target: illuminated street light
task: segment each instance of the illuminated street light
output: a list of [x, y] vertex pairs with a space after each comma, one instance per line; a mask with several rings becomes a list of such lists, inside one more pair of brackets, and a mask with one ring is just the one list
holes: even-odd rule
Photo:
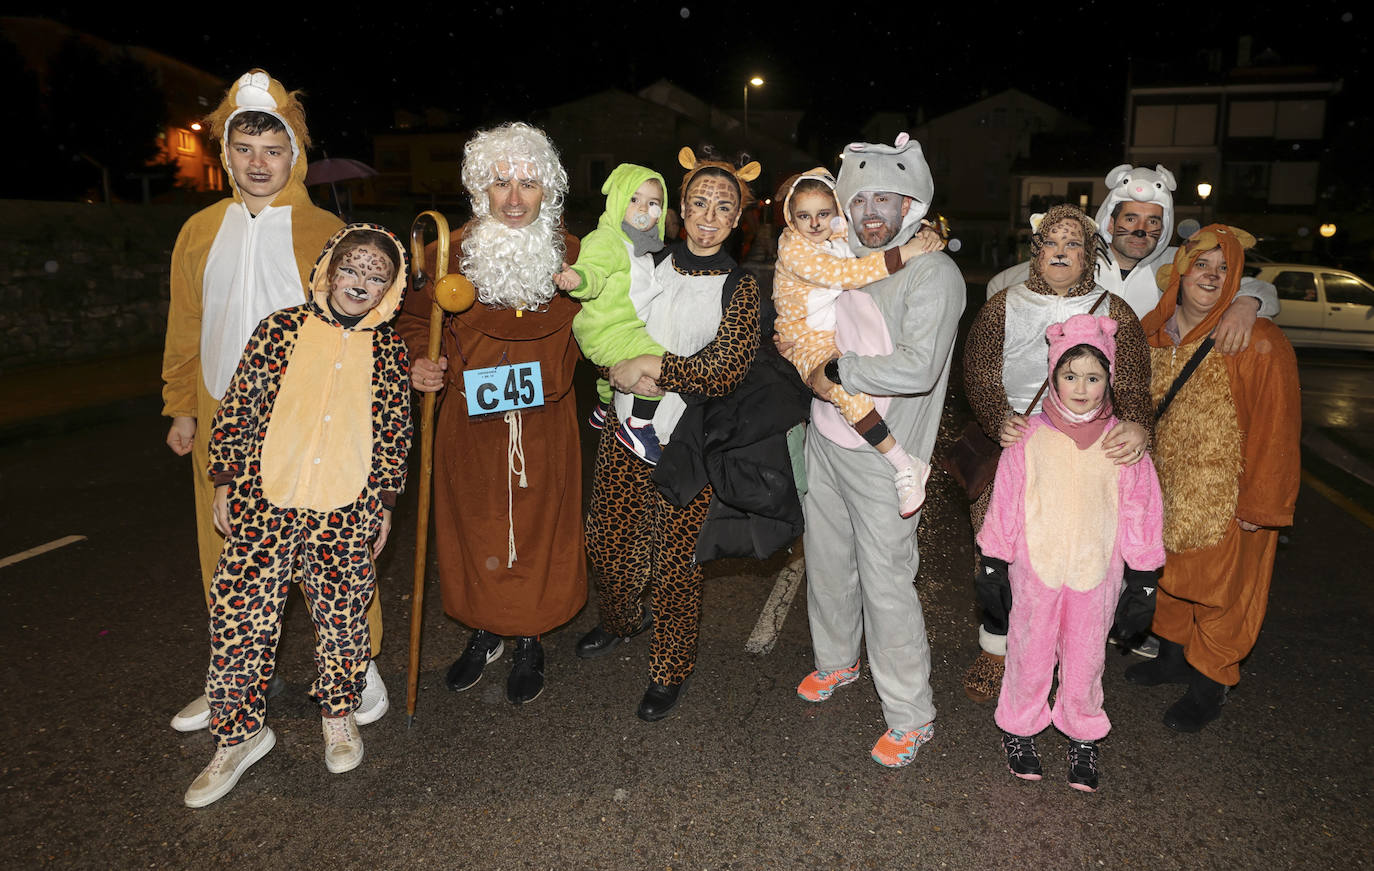
[[1324, 223], [1320, 226], [1319, 231], [1320, 235], [1325, 238], [1331, 238], [1337, 232], [1337, 226], [1333, 223]]
[[1197, 184], [1196, 190], [1202, 201], [1202, 206], [1201, 210], [1203, 219], [1203, 224], [1207, 224], [1206, 217], [1206, 206], [1207, 200], [1212, 192], [1213, 186], [1209, 183], [1204, 181]]
[[759, 87], [764, 84], [764, 80], [759, 76], [755, 75], [746, 82], [743, 88], [743, 103], [744, 137], [747, 145], [749, 135], [748, 112], [748, 95], [750, 86]]
[[190, 124], [190, 130], [199, 132], [202, 128], [201, 123], [197, 121]]

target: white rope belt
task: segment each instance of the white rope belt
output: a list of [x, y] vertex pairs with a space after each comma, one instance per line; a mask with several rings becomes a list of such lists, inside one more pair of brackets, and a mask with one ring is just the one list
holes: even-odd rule
[[504, 418], [509, 426], [508, 445], [508, 557], [507, 568], [511, 568], [517, 558], [514, 529], [512, 476], [518, 476], [519, 488], [528, 488], [523, 447], [523, 418], [520, 410], [505, 411]]

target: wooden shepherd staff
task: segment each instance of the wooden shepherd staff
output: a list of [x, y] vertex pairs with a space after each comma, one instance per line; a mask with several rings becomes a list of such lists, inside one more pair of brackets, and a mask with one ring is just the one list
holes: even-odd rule
[[[437, 211], [428, 210], [418, 215], [412, 224], [410, 237], [412, 273], [412, 292], [431, 279], [424, 274], [424, 251], [423, 230], [426, 217], [434, 223], [437, 235], [434, 273], [434, 302], [431, 310], [426, 356], [431, 361], [437, 361], [440, 354], [442, 325], [445, 312], [457, 313], [467, 310], [475, 301], [475, 288], [461, 273], [449, 274], [450, 234], [446, 218]], [[427, 563], [427, 546], [433, 462], [433, 418], [437, 392], [426, 392], [423, 397], [420, 424], [421, 469], [412, 601], [409, 668], [407, 687], [407, 727], [412, 723], [417, 699], [419, 659], [424, 587]]]

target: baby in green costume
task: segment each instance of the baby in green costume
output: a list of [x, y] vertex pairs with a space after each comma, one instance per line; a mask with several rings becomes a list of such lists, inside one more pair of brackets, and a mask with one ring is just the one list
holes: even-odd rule
[[[598, 367], [609, 367], [623, 360], [645, 354], [662, 355], [665, 349], [649, 336], [636, 308], [635, 296], [643, 296], [654, 265], [647, 255], [661, 250], [664, 244], [664, 204], [666, 185], [660, 174], [642, 166], [624, 163], [614, 169], [600, 190], [607, 195], [606, 206], [596, 228], [583, 239], [577, 262], [554, 276], [557, 285], [583, 304], [573, 320], [573, 333], [584, 354]], [[660, 397], [634, 395], [632, 415], [621, 422], [615, 436], [620, 443], [652, 465], [656, 464], [662, 451], [651, 421]], [[613, 392], [607, 379], [598, 379], [599, 403], [588, 422], [600, 430], [605, 424]]]

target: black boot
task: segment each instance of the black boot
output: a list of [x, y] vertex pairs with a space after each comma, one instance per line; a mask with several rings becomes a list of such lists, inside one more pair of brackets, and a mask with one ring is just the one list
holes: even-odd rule
[[1193, 733], [1200, 731], [1204, 726], [1220, 716], [1222, 706], [1226, 703], [1229, 687], [1213, 680], [1196, 671], [1189, 683], [1188, 692], [1165, 712], [1163, 721], [1166, 726], [1178, 732]]
[[544, 668], [545, 660], [542, 645], [536, 637], [519, 637], [516, 641], [516, 646], [513, 658], [514, 663], [507, 682], [507, 699], [514, 704], [522, 704], [532, 701], [540, 695], [544, 687]]
[[690, 678], [690, 674], [681, 684], [670, 686], [651, 681], [636, 712], [639, 718], [647, 722], [653, 722], [664, 718], [675, 708]]
[[1183, 645], [1160, 637], [1159, 642], [1159, 654], [1155, 659], [1128, 667], [1125, 671], [1124, 675], [1127, 682], [1144, 686], [1156, 686], [1166, 684], [1188, 684], [1196, 671], [1185, 659]]
[[643, 608], [639, 626], [627, 636], [617, 636], [608, 631], [600, 624], [584, 635], [576, 644], [575, 653], [579, 658], [588, 659], [598, 658], [605, 655], [630, 638], [643, 632], [653, 624], [652, 612], [647, 608]]

